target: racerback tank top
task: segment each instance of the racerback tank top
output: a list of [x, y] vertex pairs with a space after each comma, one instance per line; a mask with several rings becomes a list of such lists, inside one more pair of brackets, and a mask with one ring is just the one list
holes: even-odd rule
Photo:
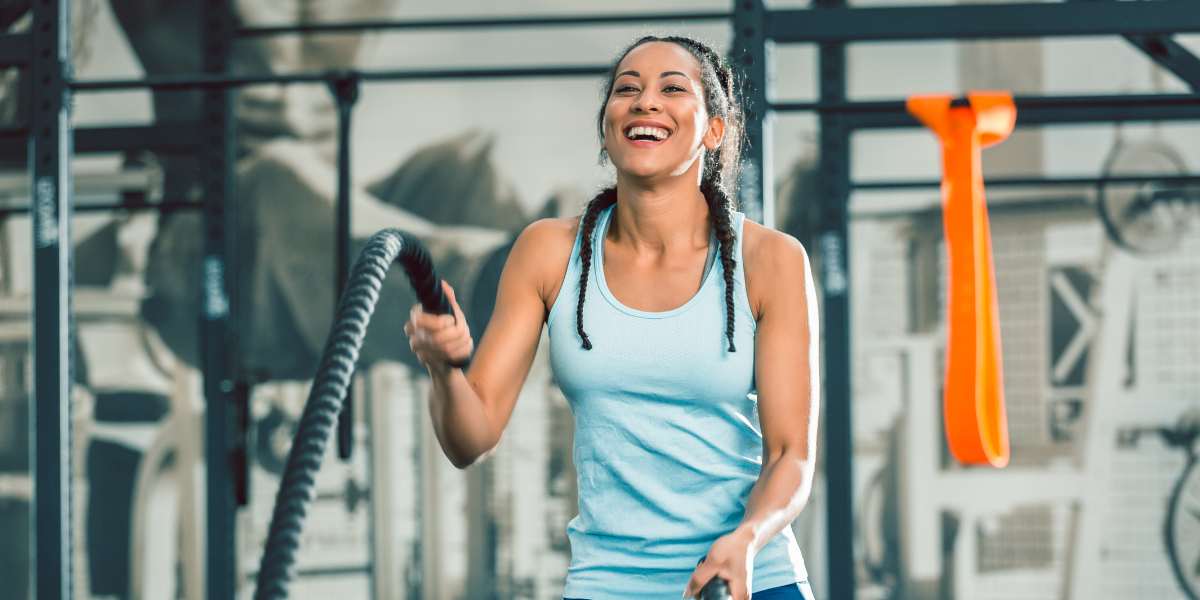
[[[763, 448], [754, 388], [755, 320], [746, 293], [741, 247], [744, 214], [734, 212], [736, 270], [734, 276], [735, 352], [729, 353], [725, 329], [725, 284], [720, 261], [705, 270], [701, 286], [691, 299], [671, 311], [649, 312], [625, 306], [608, 290], [603, 267], [603, 242], [615, 205], [600, 212], [594, 231], [583, 319], [593, 349], [584, 351], [576, 326], [577, 295], [581, 271], [582, 226], [576, 238], [560, 291], [547, 317], [552, 370], [574, 413], [575, 431], [573, 457], [578, 479], [579, 514], [566, 526], [572, 552], [563, 596], [595, 600], [641, 598], [679, 599], [693, 570], [717, 538], [734, 530], [742, 519], [749, 494], [760, 472]], [[751, 584], [754, 592], [807, 580], [804, 560], [789, 526], [765, 545], [755, 558]]]

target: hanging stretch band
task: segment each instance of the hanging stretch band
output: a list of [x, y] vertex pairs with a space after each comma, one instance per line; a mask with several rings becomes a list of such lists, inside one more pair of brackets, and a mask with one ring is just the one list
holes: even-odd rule
[[956, 102], [948, 95], [921, 95], [908, 98], [907, 110], [938, 136], [942, 147], [943, 177], [942, 183], [943, 217], [948, 265], [946, 374], [943, 400], [945, 429], [950, 451], [960, 463], [1004, 467], [1009, 463], [1010, 449], [1003, 389], [999, 320], [991, 242], [981, 164], [981, 148], [1002, 142], [1013, 130], [1017, 113], [1011, 94], [1001, 92], [976, 92], [967, 94], [967, 103]]
[[[315, 495], [314, 479], [332, 434], [351, 379], [367, 327], [389, 267], [394, 262], [400, 262], [425, 311], [437, 314], [450, 314], [451, 307], [432, 266], [429, 254], [416, 237], [396, 229], [385, 229], [371, 237], [355, 262], [339, 304], [297, 432], [289, 452], [273, 512], [264, 552], [258, 573], [254, 598], [258, 600], [277, 600], [287, 598], [288, 586], [295, 573], [295, 562], [307, 509]], [[467, 360], [451, 366], [465, 367]]]

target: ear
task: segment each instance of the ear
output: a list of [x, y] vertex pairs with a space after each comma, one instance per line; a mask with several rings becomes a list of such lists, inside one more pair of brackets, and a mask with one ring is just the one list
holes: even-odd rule
[[711, 117], [708, 121], [709, 126], [702, 140], [706, 148], [710, 151], [714, 150], [719, 147], [722, 141], [725, 127], [725, 120], [721, 117]]

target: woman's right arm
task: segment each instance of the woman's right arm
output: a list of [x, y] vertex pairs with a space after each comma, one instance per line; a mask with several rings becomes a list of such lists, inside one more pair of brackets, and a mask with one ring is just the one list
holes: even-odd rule
[[410, 335], [410, 345], [429, 371], [432, 383], [428, 401], [435, 434], [447, 457], [458, 469], [466, 468], [494, 449], [513, 412], [516, 400], [534, 360], [546, 313], [546, 290], [556, 271], [560, 277], [573, 241], [572, 224], [566, 219], [542, 219], [527, 226], [518, 237], [506, 260], [500, 279], [494, 311], [467, 371], [450, 367], [447, 361], [469, 357], [471, 349], [470, 333], [452, 290], [448, 290], [456, 317], [428, 314], [416, 306], [404, 331]]

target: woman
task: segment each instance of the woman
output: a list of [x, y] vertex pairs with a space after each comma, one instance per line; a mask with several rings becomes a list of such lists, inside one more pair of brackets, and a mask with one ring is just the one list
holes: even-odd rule
[[453, 316], [427, 314], [416, 305], [406, 328], [412, 348], [433, 377], [429, 404], [436, 435], [449, 460], [464, 469], [496, 448], [535, 354], [543, 323], [549, 327], [552, 369], [576, 416], [574, 459], [578, 475], [579, 515], [568, 524], [572, 553], [564, 597], [590, 599], [695, 597], [713, 576], [727, 580], [734, 599], [811, 598], [803, 560], [789, 525], [807, 501], [814, 471], [817, 413], [817, 325], [814, 292], [806, 254], [796, 239], [747, 220], [732, 207], [743, 124], [732, 74], [720, 55], [688, 37], [640, 38], [620, 55], [611, 72], [598, 121], [602, 152], [616, 166], [616, 185], [599, 192], [581, 217], [541, 220], [528, 226], [517, 239], [501, 275], [495, 311], [467, 373], [448, 364], [472, 355], [472, 340], [451, 288], [442, 282], [454, 308]]

